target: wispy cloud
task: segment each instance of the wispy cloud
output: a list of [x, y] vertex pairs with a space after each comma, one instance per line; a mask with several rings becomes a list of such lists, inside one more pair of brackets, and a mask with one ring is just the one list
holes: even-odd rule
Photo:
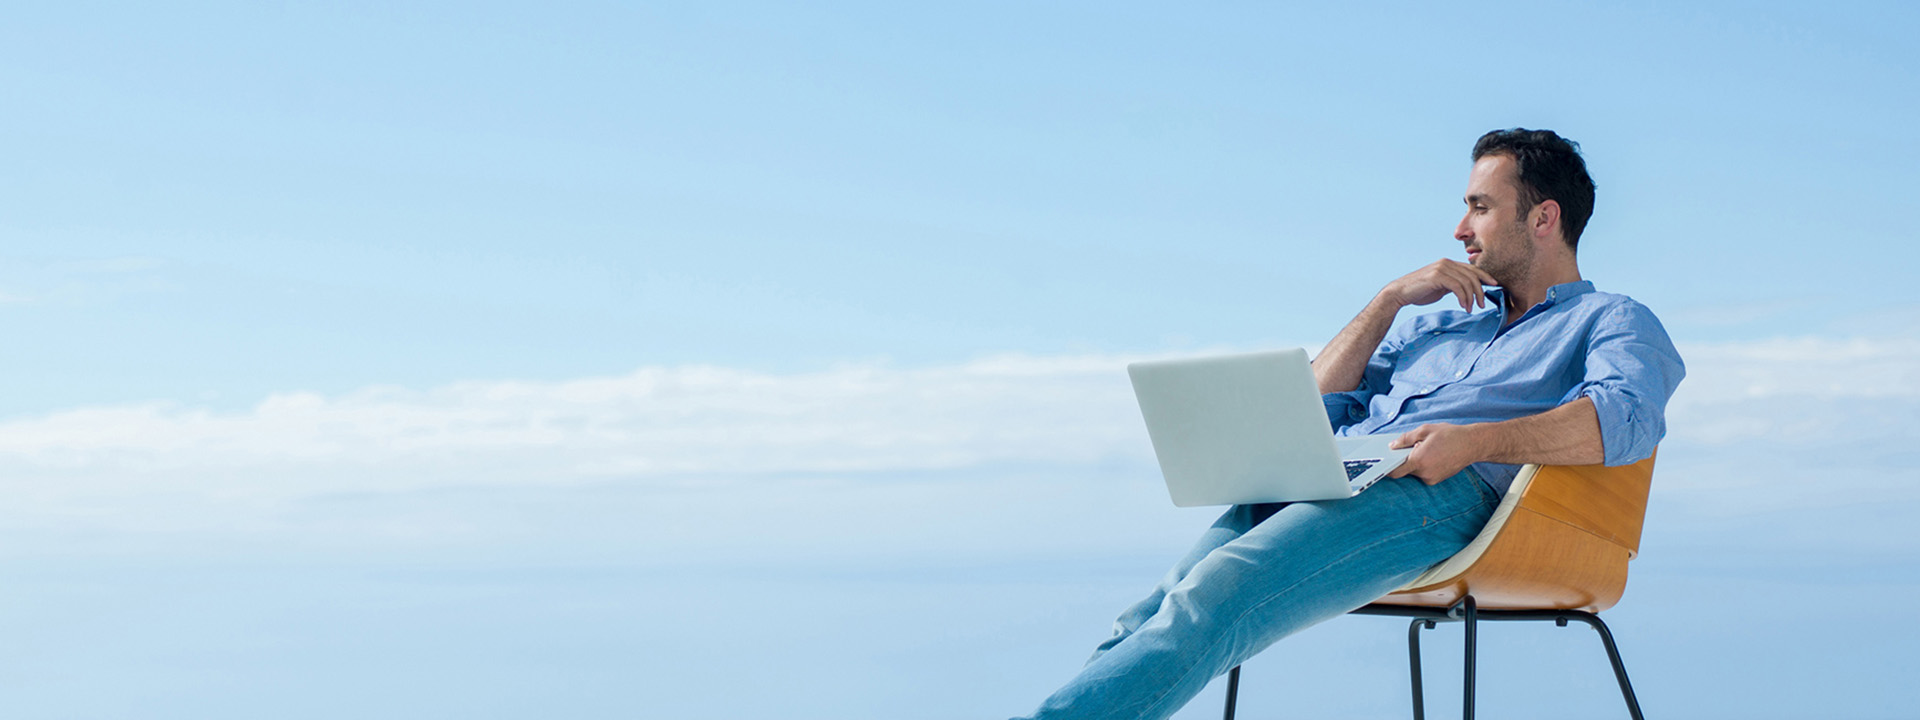
[[1859, 504], [1920, 502], [1920, 488], [1912, 468], [1920, 456], [1914, 441], [1920, 422], [1920, 339], [1909, 337], [1848, 338], [1782, 338], [1752, 342], [1683, 346], [1690, 372], [1669, 408], [1669, 438], [1664, 447], [1656, 490], [1695, 512], [1714, 515], [1743, 514]]
[[54, 476], [66, 485], [134, 489], [160, 482], [175, 490], [266, 496], [480, 484], [550, 484], [609, 478], [649, 478], [711, 474], [858, 472], [937, 469], [1007, 462], [1088, 463], [1113, 455], [1142, 456], [1146, 444], [1124, 375], [1125, 356], [1039, 357], [1008, 355], [947, 367], [904, 369], [862, 364], [806, 374], [774, 375], [714, 367], [645, 367], [627, 375], [550, 383], [470, 381], [424, 391], [379, 386], [331, 398], [306, 392], [273, 395], [245, 412], [221, 413], [174, 404], [75, 409], [0, 425], [0, 466], [15, 485]]
[[1920, 338], [1866, 339], [1781, 338], [1755, 342], [1693, 345], [1682, 348], [1690, 372], [1669, 408], [1674, 437], [1707, 444], [1727, 443], [1749, 438], [1793, 444], [1830, 441], [1837, 437], [1888, 432], [1910, 434], [1910, 427], [1887, 427], [1873, 421], [1878, 414], [1920, 405]]
[[[833, 474], [862, 476], [1012, 464], [1092, 465], [1111, 460], [1150, 463], [1151, 454], [1124, 373], [1127, 356], [1097, 355], [1054, 357], [1007, 355], [927, 369], [855, 364], [812, 373], [778, 375], [715, 367], [648, 367], [620, 376], [553, 382], [469, 382], [422, 390], [379, 386], [333, 397], [301, 392], [273, 395], [247, 411], [224, 413], [189, 406], [157, 404], [76, 409], [0, 424], [0, 479], [16, 514], [33, 507], [108, 507], [159, 494], [265, 504], [334, 493], [407, 491], [450, 486], [544, 486], [615, 482], [687, 485], [714, 476]], [[1661, 487], [1682, 493], [1739, 490], [1748, 501], [1785, 502], [1800, 481], [1788, 472], [1844, 450], [1870, 470], [1896, 462], [1920, 415], [1920, 339], [1796, 339], [1684, 346], [1690, 375], [1673, 402], [1663, 466], [1677, 469]], [[1861, 442], [1878, 439], [1885, 447], [1861, 453]]]

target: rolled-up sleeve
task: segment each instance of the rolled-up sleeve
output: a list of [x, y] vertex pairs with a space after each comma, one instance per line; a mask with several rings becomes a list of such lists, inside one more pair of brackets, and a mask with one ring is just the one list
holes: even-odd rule
[[1337, 432], [1342, 428], [1364, 421], [1369, 415], [1369, 404], [1374, 396], [1389, 391], [1395, 364], [1413, 329], [1414, 323], [1409, 322], [1395, 325], [1370, 357], [1357, 389], [1351, 391], [1321, 394], [1330, 425]]
[[1567, 403], [1584, 396], [1592, 400], [1598, 417], [1606, 466], [1628, 465], [1650, 456], [1665, 434], [1664, 408], [1685, 373], [1684, 364], [1659, 320], [1645, 306], [1626, 302], [1594, 323], [1588, 340], [1584, 377], [1562, 400]]

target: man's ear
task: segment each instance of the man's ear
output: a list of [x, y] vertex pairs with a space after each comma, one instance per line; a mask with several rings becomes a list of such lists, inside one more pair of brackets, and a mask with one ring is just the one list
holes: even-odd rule
[[1529, 228], [1535, 238], [1539, 239], [1556, 237], [1561, 218], [1561, 209], [1556, 200], [1548, 199], [1535, 206], [1530, 214]]

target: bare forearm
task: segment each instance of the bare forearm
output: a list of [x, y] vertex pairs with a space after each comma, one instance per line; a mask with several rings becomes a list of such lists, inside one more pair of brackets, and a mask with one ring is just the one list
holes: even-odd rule
[[1456, 296], [1463, 311], [1485, 304], [1484, 286], [1496, 284], [1492, 277], [1477, 267], [1442, 258], [1390, 283], [1328, 344], [1312, 363], [1319, 390], [1322, 394], [1352, 391], [1360, 385], [1368, 361], [1383, 340], [1399, 310], [1405, 306], [1430, 304], [1450, 294]]
[[1482, 456], [1479, 461], [1516, 464], [1586, 465], [1602, 463], [1605, 455], [1597, 414], [1591, 399], [1583, 397], [1540, 414], [1506, 421], [1471, 426], [1479, 436]]
[[1368, 361], [1385, 336], [1402, 305], [1383, 291], [1374, 298], [1341, 332], [1337, 334], [1313, 360], [1312, 366], [1320, 393], [1346, 392], [1358, 388]]
[[1414, 448], [1406, 462], [1389, 474], [1393, 477], [1413, 475], [1430, 485], [1444, 481], [1468, 465], [1479, 462], [1518, 464], [1579, 465], [1598, 464], [1604, 462], [1604, 452], [1597, 415], [1591, 400], [1584, 397], [1537, 415], [1507, 421], [1463, 425], [1428, 423], [1405, 433], [1393, 441], [1393, 448]]

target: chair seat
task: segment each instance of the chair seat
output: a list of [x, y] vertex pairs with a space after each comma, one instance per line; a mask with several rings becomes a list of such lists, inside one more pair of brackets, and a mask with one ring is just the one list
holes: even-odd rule
[[1525, 466], [1483, 529], [1464, 549], [1375, 603], [1427, 607], [1450, 607], [1470, 592], [1480, 607], [1491, 609], [1545, 609], [1599, 612], [1616, 604], [1624, 591], [1628, 563], [1637, 550], [1654, 457], [1627, 466]]
[[1396, 593], [1412, 591], [1421, 588], [1445, 583], [1462, 575], [1481, 558], [1517, 507], [1525, 489], [1539, 469], [1539, 465], [1526, 465], [1513, 480], [1508, 491], [1480, 533], [1461, 551], [1399, 588]]

